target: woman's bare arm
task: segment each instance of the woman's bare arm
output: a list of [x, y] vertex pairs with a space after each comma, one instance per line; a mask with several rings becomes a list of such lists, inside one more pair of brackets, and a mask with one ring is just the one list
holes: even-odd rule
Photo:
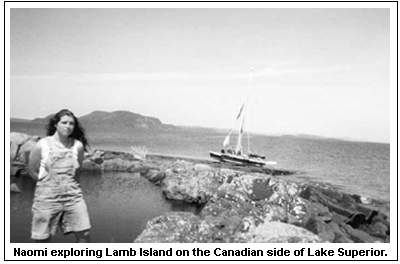
[[84, 151], [83, 144], [79, 141], [78, 140], [77, 150], [78, 168], [76, 168], [75, 174], [79, 180], [80, 169], [81, 169], [84, 157]]
[[40, 179], [38, 177], [40, 165], [41, 159], [41, 146], [40, 142], [38, 142], [31, 151], [30, 154], [29, 158], [28, 171], [33, 180], [36, 182]]

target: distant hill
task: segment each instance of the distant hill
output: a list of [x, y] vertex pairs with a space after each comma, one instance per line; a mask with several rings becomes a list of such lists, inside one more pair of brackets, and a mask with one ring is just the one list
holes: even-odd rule
[[19, 118], [10, 118], [10, 121], [13, 122], [21, 122], [22, 123], [27, 122], [25, 123], [31, 122], [31, 120]]
[[[91, 113], [80, 117], [79, 120], [85, 129], [94, 131], [99, 130], [106, 132], [144, 131], [153, 132], [194, 132], [216, 132], [212, 129], [198, 127], [178, 126], [162, 123], [158, 118], [145, 116], [135, 113], [127, 111], [115, 111], [111, 112], [101, 111], [95, 111]], [[50, 115], [43, 118], [37, 118], [30, 120], [15, 118], [11, 118], [12, 123], [36, 125], [43, 127], [48, 123], [52, 115]]]
[[151, 130], [176, 131], [181, 129], [176, 126], [167, 124], [163, 124], [159, 119], [153, 117], [149, 117], [127, 111], [119, 111], [109, 112], [99, 111], [95, 111], [87, 115], [80, 117], [79, 119], [85, 127], [92, 128], [102, 128], [114, 130], [114, 129], [121, 130]]

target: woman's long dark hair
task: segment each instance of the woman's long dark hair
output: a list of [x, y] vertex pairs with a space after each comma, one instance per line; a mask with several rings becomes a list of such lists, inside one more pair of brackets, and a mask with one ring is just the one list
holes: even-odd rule
[[81, 125], [75, 115], [70, 111], [66, 109], [63, 109], [57, 113], [50, 119], [48, 124], [46, 126], [46, 132], [47, 136], [53, 136], [56, 131], [56, 126], [57, 124], [63, 116], [69, 116], [73, 118], [74, 120], [74, 129], [70, 137], [79, 140], [83, 145], [85, 151], [86, 151], [89, 144], [85, 134], [85, 130]]

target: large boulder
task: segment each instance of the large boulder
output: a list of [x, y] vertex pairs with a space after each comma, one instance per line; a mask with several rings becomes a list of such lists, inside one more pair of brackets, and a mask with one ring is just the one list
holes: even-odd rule
[[148, 222], [145, 229], [135, 240], [136, 243], [193, 243], [201, 240], [203, 236], [199, 236], [199, 234], [200, 218], [189, 212], [170, 212], [158, 217], [153, 219]]
[[25, 134], [17, 132], [11, 132], [10, 135], [10, 162], [18, 161], [27, 164], [30, 151], [31, 151], [40, 138], [39, 136], [32, 136]]
[[11, 132], [10, 135], [10, 176], [17, 176], [22, 172], [26, 172], [25, 169], [29, 162], [29, 156], [31, 151], [36, 144], [40, 138], [39, 136], [32, 136], [22, 133], [15, 132]]
[[241, 238], [244, 242], [251, 243], [318, 243], [325, 242], [318, 237], [318, 236], [311, 232], [303, 228], [292, 225], [286, 223], [276, 222], [266, 222], [259, 225], [245, 234]]
[[202, 167], [201, 169], [197, 166], [188, 162], [182, 161], [179, 160], [171, 165], [172, 168], [165, 170], [166, 176], [161, 185], [163, 192], [168, 199], [179, 200], [190, 203], [194, 203], [205, 204], [217, 191], [219, 184], [219, 179], [213, 170]]

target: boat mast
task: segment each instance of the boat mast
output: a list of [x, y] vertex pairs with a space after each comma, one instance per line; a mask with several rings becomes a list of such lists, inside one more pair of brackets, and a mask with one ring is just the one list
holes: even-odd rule
[[[253, 70], [255, 69], [251, 68], [248, 84], [247, 88], [246, 105], [246, 112], [247, 110], [248, 102], [250, 94], [251, 80], [252, 82]], [[252, 153], [251, 152], [250, 147], [250, 134], [249, 125], [248, 127], [249, 122], [248, 119], [246, 119], [247, 129], [248, 146], [248, 154]]]
[[[236, 148], [236, 153], [242, 152], [242, 137], [244, 126], [245, 118], [247, 107], [248, 100], [249, 94], [250, 86], [253, 70], [254, 69], [251, 69], [248, 83], [247, 88], [247, 92], [245, 101], [243, 107], [243, 112], [241, 126], [239, 132], [238, 140]], [[249, 142], [248, 143], [249, 145]]]

